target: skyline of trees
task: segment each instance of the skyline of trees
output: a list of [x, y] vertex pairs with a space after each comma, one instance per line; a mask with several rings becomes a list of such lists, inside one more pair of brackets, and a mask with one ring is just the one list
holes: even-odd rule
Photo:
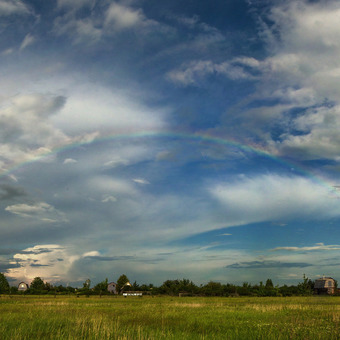
[[[126, 275], [122, 274], [117, 281], [117, 293], [128, 290], [147, 292], [152, 295], [167, 295], [176, 296], [180, 295], [197, 296], [275, 296], [312, 295], [314, 290], [314, 281], [303, 275], [302, 281], [296, 285], [284, 286], [275, 285], [269, 277], [263, 285], [262, 281], [258, 284], [251, 284], [245, 281], [242, 285], [228, 284], [211, 281], [203, 285], [197, 285], [188, 279], [184, 279], [166, 280], [158, 287], [151, 284], [144, 284], [140, 285], [135, 281], [132, 285]], [[66, 287], [62, 285], [53, 285], [44, 281], [39, 277], [35, 277], [32, 281], [27, 291], [18, 293], [28, 294], [62, 294], [93, 295], [100, 295], [110, 294], [107, 290], [108, 282], [107, 278], [91, 288], [91, 282], [88, 278], [84, 283], [82, 288]], [[16, 294], [18, 291], [17, 287], [10, 286], [6, 277], [3, 273], [0, 273], [0, 294]]]

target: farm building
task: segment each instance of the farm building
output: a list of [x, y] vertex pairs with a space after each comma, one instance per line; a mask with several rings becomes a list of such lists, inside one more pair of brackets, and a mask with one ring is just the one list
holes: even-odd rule
[[26, 291], [29, 287], [27, 286], [29, 285], [24, 282], [20, 282], [18, 286], [18, 291]]
[[107, 289], [110, 293], [115, 294], [117, 294], [117, 283], [113, 282], [109, 282], [111, 283], [108, 283]]
[[326, 294], [330, 295], [334, 294], [336, 287], [336, 283], [334, 279], [330, 277], [323, 277], [316, 280], [315, 279], [314, 290], [315, 294], [319, 294], [318, 295], [322, 294]]

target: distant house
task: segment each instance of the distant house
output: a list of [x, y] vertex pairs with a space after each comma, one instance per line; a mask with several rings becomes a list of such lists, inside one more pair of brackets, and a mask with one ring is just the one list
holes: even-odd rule
[[18, 291], [25, 291], [29, 288], [28, 284], [27, 284], [24, 282], [20, 282], [18, 286]]
[[109, 282], [111, 283], [108, 283], [107, 289], [110, 293], [115, 294], [117, 294], [117, 283], [113, 282]]
[[326, 294], [331, 295], [335, 293], [336, 285], [336, 283], [334, 279], [330, 277], [323, 277], [316, 280], [315, 279], [314, 290], [315, 294], [319, 294], [318, 295], [322, 294]]

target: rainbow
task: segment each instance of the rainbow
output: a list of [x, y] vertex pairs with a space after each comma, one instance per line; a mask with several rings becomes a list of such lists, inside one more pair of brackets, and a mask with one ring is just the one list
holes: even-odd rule
[[255, 154], [270, 159], [288, 169], [291, 170], [293, 169], [295, 174], [308, 178], [317, 184], [327, 188], [332, 193], [340, 197], [334, 186], [325, 179], [318, 175], [318, 176], [298, 165], [281, 157], [271, 153], [264, 148], [258, 145], [252, 145], [242, 144], [234, 140], [212, 135], [205, 133], [194, 133], [183, 131], [145, 131], [130, 131], [126, 133], [108, 133], [97, 136], [91, 137], [93, 138], [74, 141], [53, 147], [52, 149], [43, 149], [34, 156], [27, 160], [17, 162], [5, 170], [0, 170], [0, 178], [10, 175], [17, 170], [26, 165], [39, 161], [56, 154], [88, 145], [93, 145], [108, 142], [114, 140], [121, 141], [128, 140], [151, 139], [167, 139], [200, 142], [205, 142], [217, 145], [221, 145], [230, 148], [237, 149], [247, 154]]

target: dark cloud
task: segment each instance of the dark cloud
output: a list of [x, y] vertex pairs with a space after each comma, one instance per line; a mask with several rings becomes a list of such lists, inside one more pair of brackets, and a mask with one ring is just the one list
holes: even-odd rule
[[300, 262], [291, 262], [269, 261], [251, 261], [249, 262], [244, 262], [236, 263], [226, 266], [226, 268], [237, 269], [250, 269], [271, 268], [293, 268], [295, 267], [302, 268], [306, 267], [313, 266], [312, 264]]
[[0, 247], [0, 255], [11, 255], [17, 253], [22, 251], [17, 249], [12, 248], [2, 249]]
[[29, 265], [32, 267], [48, 267], [51, 265], [46, 265], [32, 263], [32, 264]]
[[18, 268], [22, 266], [18, 263], [13, 264], [12, 262], [12, 264], [7, 262], [0, 262], [0, 272], [3, 272], [8, 270], [9, 269], [14, 268]]
[[16, 187], [11, 185], [6, 184], [2, 184], [1, 186], [0, 184], [0, 200], [13, 200], [20, 197], [26, 196], [26, 192], [21, 188]]

